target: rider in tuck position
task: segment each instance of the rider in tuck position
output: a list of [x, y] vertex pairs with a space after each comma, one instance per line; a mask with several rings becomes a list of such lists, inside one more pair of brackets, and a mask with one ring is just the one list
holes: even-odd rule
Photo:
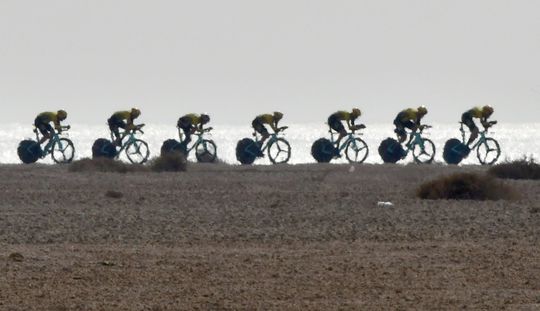
[[283, 129], [287, 127], [278, 128], [278, 123], [283, 117], [283, 113], [277, 111], [272, 114], [263, 114], [256, 117], [252, 122], [252, 126], [256, 132], [262, 135], [262, 139], [259, 142], [259, 147], [262, 147], [266, 139], [268, 139], [270, 136], [269, 132], [265, 125], [269, 125], [275, 133], [279, 132], [282, 128]]
[[349, 130], [356, 130], [365, 128], [364, 124], [355, 125], [355, 120], [361, 116], [361, 112], [358, 108], [354, 108], [351, 112], [342, 111], [338, 111], [329, 116], [328, 120], [328, 124], [331, 129], [339, 133], [338, 139], [335, 141], [336, 149], [339, 148], [342, 138], [346, 136], [347, 132], [342, 122], [342, 121], [346, 121]]
[[[122, 140], [125, 135], [127, 131], [135, 129], [134, 120], [141, 115], [141, 111], [136, 108], [132, 108], [131, 111], [119, 111], [114, 113], [108, 120], [109, 129], [112, 131], [116, 139], [114, 142], [115, 145], [120, 145]], [[126, 130], [123, 137], [121, 137], [119, 132], [119, 128]]]
[[479, 130], [475, 123], [472, 119], [476, 118], [480, 119], [481, 124], [486, 128], [497, 123], [497, 121], [488, 121], [488, 118], [493, 114], [494, 110], [491, 106], [487, 105], [481, 108], [479, 107], [475, 107], [463, 113], [461, 118], [461, 122], [466, 125], [470, 129], [471, 135], [467, 143], [467, 147], [477, 138], [479, 134]]
[[209, 115], [205, 114], [198, 115], [196, 114], [187, 114], [181, 117], [180, 117], [177, 123], [177, 127], [183, 130], [185, 137], [184, 141], [186, 145], [191, 141], [191, 135], [195, 133], [196, 131], [201, 132], [203, 131], [203, 125], [209, 123], [210, 119]]
[[[44, 136], [40, 139], [39, 144], [43, 144], [43, 143], [51, 138], [55, 132], [55, 129], [60, 133], [62, 129], [60, 122], [65, 120], [67, 117], [67, 112], [63, 110], [59, 110], [56, 112], [44, 112], [39, 114], [36, 118], [34, 123], [36, 127], [41, 133]], [[54, 129], [50, 124], [52, 121], [54, 124]]]
[[[400, 143], [404, 143], [407, 137], [405, 128], [409, 128], [413, 133], [424, 126], [420, 124], [422, 119], [427, 113], [427, 109], [425, 106], [421, 106], [416, 109], [410, 108], [403, 110], [397, 115], [394, 121], [395, 129], [394, 131], [397, 135]], [[410, 139], [412, 139], [412, 134]]]

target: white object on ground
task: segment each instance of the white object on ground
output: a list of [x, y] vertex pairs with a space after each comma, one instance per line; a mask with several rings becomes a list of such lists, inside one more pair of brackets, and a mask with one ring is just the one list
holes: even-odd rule
[[379, 201], [377, 204], [378, 207], [390, 207], [395, 205], [391, 202], [389, 202]]

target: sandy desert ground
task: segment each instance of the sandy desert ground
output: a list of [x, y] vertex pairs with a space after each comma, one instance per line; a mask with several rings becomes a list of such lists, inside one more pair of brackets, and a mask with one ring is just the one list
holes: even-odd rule
[[[229, 309], [320, 310], [343, 309], [366, 310], [397, 309], [485, 309], [540, 310], [540, 181], [508, 181], [523, 195], [518, 201], [421, 201], [413, 193], [420, 182], [456, 171], [484, 171], [481, 167], [359, 165], [310, 165], [262, 167], [234, 167], [223, 165], [191, 165], [186, 173], [125, 173], [69, 172], [67, 167], [2, 165], [0, 169], [0, 310], [218, 310]], [[391, 201], [395, 206], [377, 207], [377, 201]], [[107, 195], [107, 191], [118, 191], [117, 197]]]

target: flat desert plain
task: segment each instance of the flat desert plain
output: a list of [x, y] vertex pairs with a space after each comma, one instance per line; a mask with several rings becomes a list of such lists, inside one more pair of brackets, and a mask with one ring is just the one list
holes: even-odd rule
[[[505, 181], [522, 195], [516, 201], [433, 201], [416, 199], [415, 191], [420, 183], [453, 172], [484, 172], [485, 168], [477, 166], [462, 167], [403, 165], [316, 165], [240, 167], [236, 166], [191, 164], [185, 173], [132, 172], [128, 173], [72, 172], [65, 166], [29, 165], [0, 165], [0, 310], [282, 310], [481, 309], [540, 310], [540, 181]], [[379, 201], [393, 202], [393, 206], [377, 206]]]

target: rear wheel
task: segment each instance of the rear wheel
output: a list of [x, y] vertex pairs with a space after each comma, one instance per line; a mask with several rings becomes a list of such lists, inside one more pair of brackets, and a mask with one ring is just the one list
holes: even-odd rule
[[348, 141], [345, 151], [346, 157], [350, 163], [360, 163], [364, 162], [368, 155], [369, 151], [368, 147], [365, 141], [357, 137], [352, 140]]
[[327, 163], [331, 161], [336, 154], [336, 149], [333, 143], [329, 140], [325, 138], [320, 138], [314, 142], [311, 149], [311, 153], [314, 159], [319, 163]]
[[413, 145], [413, 151], [412, 149], [414, 160], [415, 158], [416, 163], [424, 164], [428, 164], [432, 162], [434, 158], [436, 151], [434, 143], [430, 140], [423, 137], [421, 143]]
[[164, 141], [161, 148], [161, 156], [163, 156], [172, 153], [181, 153], [185, 156], [187, 157], [187, 152], [188, 154], [185, 143], [181, 143], [174, 139], [169, 139], [165, 141]]
[[110, 141], [107, 139], [103, 138], [99, 138], [93, 143], [92, 148], [92, 154], [93, 158], [98, 158], [102, 157], [106, 158], [113, 159], [117, 154], [116, 146]]
[[395, 163], [404, 157], [406, 153], [401, 144], [396, 140], [392, 138], [388, 138], [383, 140], [379, 146], [378, 149], [379, 154], [384, 162], [385, 163]]
[[61, 138], [53, 144], [51, 154], [54, 161], [59, 164], [64, 164], [69, 163], [73, 160], [75, 153], [75, 149], [72, 141], [66, 138]]
[[19, 157], [22, 162], [26, 164], [30, 164], [35, 162], [42, 156], [42, 151], [39, 143], [35, 141], [31, 140], [22, 140], [19, 144], [17, 151]]
[[251, 165], [255, 160], [257, 156], [260, 152], [260, 149], [255, 141], [249, 138], [244, 138], [237, 143], [236, 150], [236, 157], [239, 162], [244, 165]]
[[198, 162], [205, 163], [211, 163], [215, 161], [217, 156], [217, 148], [215, 143], [211, 140], [204, 139], [198, 143], [195, 147], [196, 159], [197, 157]]
[[149, 148], [147, 143], [139, 139], [136, 139], [128, 143], [125, 150], [127, 157], [131, 163], [136, 164], [141, 164], [145, 163], [148, 159], [149, 155]]
[[268, 155], [270, 159], [273, 164], [279, 164], [286, 163], [289, 161], [291, 154], [291, 149], [290, 145], [286, 140], [282, 138], [278, 138], [268, 146]]
[[495, 163], [498, 159], [501, 153], [501, 150], [499, 144], [495, 139], [491, 138], [486, 138], [484, 142], [480, 144], [477, 148], [477, 157], [482, 165], [491, 165]]

